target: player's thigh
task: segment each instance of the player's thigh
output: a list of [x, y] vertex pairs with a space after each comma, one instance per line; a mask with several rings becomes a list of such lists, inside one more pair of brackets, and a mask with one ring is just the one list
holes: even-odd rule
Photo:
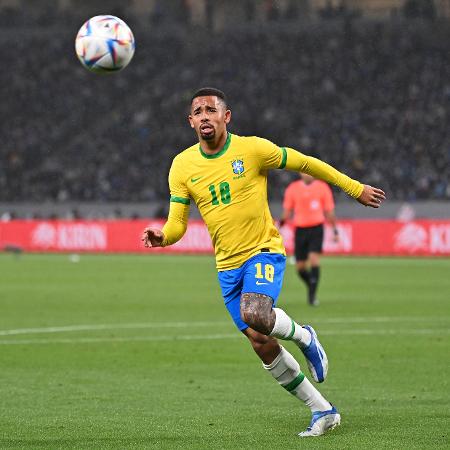
[[283, 281], [286, 264], [286, 256], [276, 253], [262, 252], [251, 258], [245, 264], [245, 271], [243, 281], [242, 294], [247, 293], [251, 293], [260, 294], [269, 297], [273, 300], [273, 306], [275, 306], [282, 288]]
[[249, 327], [241, 318], [240, 307], [240, 300], [243, 283], [244, 272], [243, 268], [229, 270], [218, 272], [218, 278], [222, 293], [225, 305], [232, 319], [239, 330], [242, 331]]
[[295, 249], [294, 251], [295, 255], [296, 262], [305, 261], [308, 259], [309, 248], [308, 239], [308, 232], [307, 228], [301, 228], [297, 227], [295, 230], [295, 241], [294, 239]]
[[318, 254], [322, 253], [323, 245], [324, 232], [324, 228], [322, 224], [317, 226], [313, 227], [309, 230], [309, 252], [317, 253]]

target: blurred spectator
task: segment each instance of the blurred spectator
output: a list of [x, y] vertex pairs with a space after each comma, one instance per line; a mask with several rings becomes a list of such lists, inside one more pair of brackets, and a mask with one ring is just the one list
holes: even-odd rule
[[436, 16], [436, 12], [433, 0], [406, 0], [405, 5], [404, 3], [403, 11], [406, 17], [411, 18], [417, 18], [434, 19]]
[[[214, 34], [199, 27], [190, 28], [179, 20], [170, 27], [166, 2], [158, 2], [152, 26], [141, 26], [131, 17], [123, 17], [133, 29], [138, 43], [135, 58], [125, 71], [109, 76], [99, 76], [87, 72], [77, 61], [73, 49], [74, 37], [84, 18], [65, 10], [62, 24], [53, 16], [40, 17], [38, 8], [22, 18], [7, 11], [8, 18], [0, 16], [2, 31], [0, 54], [4, 69], [0, 73], [0, 115], [2, 141], [0, 145], [0, 201], [157, 201], [167, 199], [167, 176], [170, 162], [175, 153], [192, 144], [195, 138], [185, 119], [190, 96], [195, 89], [205, 85], [217, 86], [227, 93], [239, 129], [231, 128], [232, 132], [265, 136], [280, 145], [287, 145], [321, 157], [352, 176], [383, 188], [391, 199], [410, 201], [417, 199], [450, 199], [450, 131], [449, 122], [450, 80], [449, 23], [333, 21], [300, 26], [289, 20], [282, 28], [273, 23], [238, 28]], [[284, 188], [292, 179], [288, 173], [275, 172], [270, 175], [270, 196], [281, 200]], [[269, 14], [275, 2], [267, 2]], [[279, 12], [272, 12], [277, 20], [281, 20]]]

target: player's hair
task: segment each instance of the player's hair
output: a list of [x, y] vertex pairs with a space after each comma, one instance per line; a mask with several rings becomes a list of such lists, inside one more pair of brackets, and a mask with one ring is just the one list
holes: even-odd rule
[[215, 96], [222, 100], [225, 105], [225, 107], [227, 106], [227, 102], [226, 97], [224, 92], [216, 88], [210, 87], [203, 87], [195, 92], [192, 97], [191, 99], [191, 103], [195, 98], [205, 96]]

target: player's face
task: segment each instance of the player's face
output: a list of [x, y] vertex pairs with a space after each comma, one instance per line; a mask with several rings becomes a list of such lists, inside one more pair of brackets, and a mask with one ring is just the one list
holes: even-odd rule
[[189, 119], [192, 128], [194, 128], [200, 140], [213, 141], [217, 136], [221, 137], [226, 130], [226, 125], [231, 121], [231, 111], [226, 109], [224, 102], [219, 98], [215, 96], [205, 96], [201, 97], [197, 97], [192, 101]]

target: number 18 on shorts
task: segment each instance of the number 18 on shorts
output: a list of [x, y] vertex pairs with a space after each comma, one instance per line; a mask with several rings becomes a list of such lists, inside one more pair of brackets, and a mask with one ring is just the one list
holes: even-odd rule
[[247, 260], [240, 268], [218, 272], [218, 277], [222, 292], [225, 304], [237, 327], [241, 330], [247, 329], [248, 325], [243, 322], [240, 316], [240, 298], [243, 293], [256, 293], [266, 295], [272, 298], [275, 306], [282, 287], [282, 285], [286, 262], [286, 258], [283, 254], [262, 252]]

